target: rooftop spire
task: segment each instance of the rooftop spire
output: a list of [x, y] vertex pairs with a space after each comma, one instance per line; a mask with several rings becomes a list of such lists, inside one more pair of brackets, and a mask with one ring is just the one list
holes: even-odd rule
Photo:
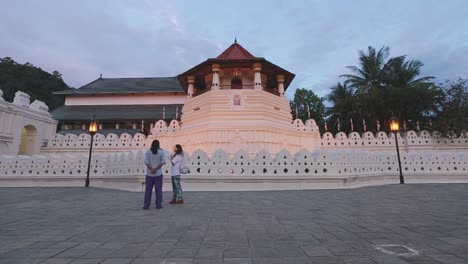
[[237, 36], [235, 36], [234, 44], [235, 43], [237, 43]]

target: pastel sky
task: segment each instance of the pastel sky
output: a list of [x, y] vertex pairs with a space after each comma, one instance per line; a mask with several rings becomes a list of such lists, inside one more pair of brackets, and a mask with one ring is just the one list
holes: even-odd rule
[[468, 78], [468, 1], [464, 0], [384, 0], [257, 1], [190, 1], [86, 0], [74, 1], [52, 0], [17, 0], [1, 2], [0, 29], [0, 57], [10, 57], [21, 63], [29, 62], [48, 71], [58, 70], [69, 85], [79, 87], [99, 77], [100, 72], [105, 77], [137, 77], [174, 76], [211, 57], [215, 57], [230, 45], [236, 35], [239, 43], [256, 56], [263, 57], [297, 75], [286, 93], [290, 98], [297, 87], [309, 88], [324, 97], [329, 91], [330, 87], [339, 81], [339, 75], [347, 72], [344, 66], [357, 64], [357, 52], [370, 45], [379, 48], [385, 45], [390, 46], [391, 56], [406, 55], [411, 59], [418, 59], [425, 63], [421, 74], [435, 76], [441, 79], [461, 77]]

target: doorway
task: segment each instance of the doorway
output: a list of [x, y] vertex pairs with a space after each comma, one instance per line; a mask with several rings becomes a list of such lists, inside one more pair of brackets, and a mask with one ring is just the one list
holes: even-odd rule
[[34, 155], [39, 153], [39, 149], [38, 134], [37, 130], [34, 126], [30, 125], [27, 125], [22, 128], [21, 135], [19, 151], [18, 155]]
[[242, 80], [238, 77], [234, 77], [231, 81], [231, 89], [242, 89]]

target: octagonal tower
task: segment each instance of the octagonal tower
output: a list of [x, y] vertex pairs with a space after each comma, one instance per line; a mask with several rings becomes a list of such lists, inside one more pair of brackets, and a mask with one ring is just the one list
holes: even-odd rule
[[300, 131], [292, 125], [291, 111], [288, 100], [284, 96], [285, 91], [293, 79], [295, 75], [263, 58], [254, 56], [239, 44], [235, 42], [216, 58], [211, 58], [178, 76], [179, 80], [187, 93], [187, 100], [183, 106], [181, 123], [182, 127], [177, 136], [190, 153], [199, 148], [211, 153], [218, 149], [222, 149], [231, 154], [241, 149], [251, 153], [256, 153], [265, 148], [271, 153], [275, 153], [283, 149], [293, 152], [303, 148], [311, 149], [319, 136], [318, 131]]

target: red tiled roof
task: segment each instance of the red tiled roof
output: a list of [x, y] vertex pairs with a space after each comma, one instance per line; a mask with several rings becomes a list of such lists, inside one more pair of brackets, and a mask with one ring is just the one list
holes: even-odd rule
[[235, 42], [228, 48], [217, 57], [217, 59], [230, 59], [234, 60], [243, 59], [252, 59], [257, 58], [254, 56], [239, 44]]

